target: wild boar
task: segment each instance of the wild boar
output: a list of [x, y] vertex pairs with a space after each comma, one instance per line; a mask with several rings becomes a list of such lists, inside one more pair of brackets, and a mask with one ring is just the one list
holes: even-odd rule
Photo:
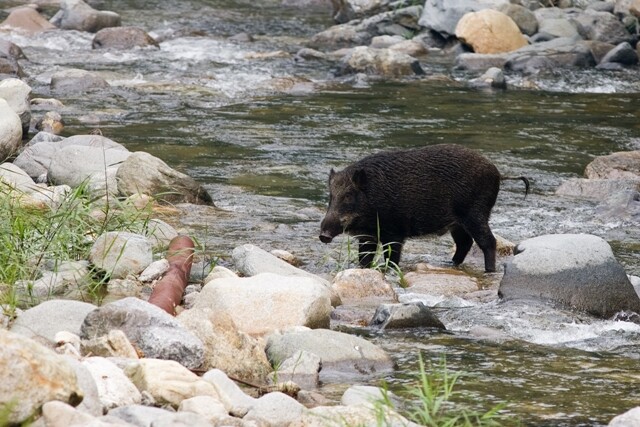
[[496, 167], [487, 159], [475, 151], [456, 144], [443, 144], [414, 149], [382, 152], [368, 156], [338, 172], [331, 170], [329, 177], [330, 198], [327, 212], [321, 224], [320, 241], [330, 243], [334, 237], [344, 232], [357, 237], [359, 241], [359, 261], [362, 267], [369, 267], [373, 260], [378, 243], [385, 245], [385, 255], [391, 263], [399, 264], [403, 244], [407, 238], [435, 233], [440, 234], [450, 232], [456, 245], [456, 249], [452, 260], [455, 265], [461, 264], [475, 241], [484, 253], [485, 272], [493, 272], [496, 268], [496, 240], [491, 231], [488, 221], [497, 197], [502, 179], [519, 179], [525, 182], [525, 198], [529, 190], [529, 180], [525, 177], [502, 177]]

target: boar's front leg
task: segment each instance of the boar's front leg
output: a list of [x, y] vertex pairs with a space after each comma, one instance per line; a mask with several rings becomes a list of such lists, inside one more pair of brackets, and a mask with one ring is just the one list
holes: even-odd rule
[[359, 238], [359, 263], [362, 268], [371, 268], [376, 254], [378, 243], [373, 237], [365, 236]]
[[496, 272], [496, 240], [491, 231], [488, 223], [488, 219], [470, 218], [465, 223], [464, 227], [469, 233], [483, 252], [485, 264], [485, 272]]

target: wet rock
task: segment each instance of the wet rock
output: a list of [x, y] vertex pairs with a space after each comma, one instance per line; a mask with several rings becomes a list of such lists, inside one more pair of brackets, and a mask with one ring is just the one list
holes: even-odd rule
[[62, 29], [92, 32], [96, 32], [104, 28], [111, 27], [119, 27], [121, 24], [121, 18], [117, 13], [109, 11], [100, 11], [96, 10], [81, 0], [61, 0], [60, 3], [61, 10], [50, 20], [53, 24]]
[[364, 46], [358, 46], [342, 59], [338, 65], [337, 74], [340, 75], [355, 74], [360, 73], [381, 75], [387, 77], [398, 77], [424, 74], [424, 71], [420, 65], [418, 60], [406, 54], [389, 49], [374, 49]]
[[90, 251], [89, 259], [93, 265], [105, 271], [111, 278], [118, 279], [123, 279], [130, 274], [139, 274], [153, 262], [152, 246], [151, 242], [144, 236], [128, 232], [119, 232], [115, 231], [105, 233], [97, 238]]
[[601, 59], [600, 63], [619, 63], [626, 66], [630, 66], [638, 64], [638, 53], [628, 42], [624, 42], [612, 49]]
[[151, 195], [169, 203], [180, 202], [209, 205], [213, 206], [213, 200], [206, 190], [192, 178], [171, 168], [163, 161], [145, 152], [135, 152], [119, 166], [116, 176], [119, 193], [126, 197], [139, 193]]
[[441, 270], [437, 269], [435, 270], [409, 272], [404, 277], [407, 284], [406, 291], [414, 293], [441, 296], [463, 296], [470, 292], [478, 291], [478, 284], [476, 279], [454, 270], [445, 269]]
[[370, 326], [376, 327], [382, 329], [413, 328], [420, 327], [446, 329], [444, 325], [430, 309], [421, 302], [413, 302], [415, 303], [395, 304], [384, 304], [379, 306], [370, 322]]
[[97, 32], [92, 41], [92, 49], [118, 49], [123, 50], [137, 48], [142, 48], [151, 46], [159, 48], [158, 43], [146, 32], [143, 29], [135, 27], [113, 27], [109, 28], [104, 28]]
[[473, 71], [484, 71], [493, 68], [502, 69], [507, 61], [507, 54], [488, 54], [466, 53], [462, 53], [456, 57], [456, 67], [462, 69]]
[[38, 337], [45, 338], [51, 342], [55, 342], [55, 334], [61, 331], [66, 331], [79, 335], [82, 324], [87, 314], [97, 308], [95, 305], [79, 301], [67, 300], [51, 300], [42, 303], [21, 313], [14, 322], [11, 328], [12, 332], [17, 333], [29, 338]]
[[621, 152], [613, 153], [609, 155], [596, 157], [585, 169], [585, 176], [590, 179], [611, 179], [640, 180], [640, 150], [635, 151]]
[[228, 40], [245, 43], [249, 43], [254, 41], [254, 37], [250, 34], [245, 32], [240, 32], [228, 38]]
[[9, 78], [0, 81], [0, 98], [4, 98], [9, 105], [20, 118], [22, 125], [22, 129], [23, 135], [27, 135], [29, 130], [31, 119], [31, 111], [29, 98], [32, 88], [20, 79], [13, 78]]
[[215, 312], [209, 308], [186, 310], [179, 314], [177, 319], [184, 327], [200, 339], [204, 345], [203, 364], [202, 369], [208, 369], [217, 368], [222, 369], [230, 375], [249, 381], [264, 382], [271, 368], [264, 353], [262, 342], [238, 330], [232, 319]]
[[605, 12], [599, 12], [594, 10], [588, 9], [575, 18], [580, 35], [585, 39], [599, 41], [617, 45], [624, 42], [632, 42], [633, 38], [622, 23], [613, 14]]
[[267, 337], [266, 352], [269, 359], [273, 362], [284, 360], [291, 357], [298, 351], [305, 351], [315, 354], [320, 357], [322, 363], [321, 380], [324, 375], [340, 373], [367, 375], [374, 373], [384, 372], [393, 368], [393, 362], [387, 353], [379, 347], [360, 337], [326, 329], [317, 329], [315, 330], [290, 330], [280, 334], [273, 334]]
[[337, 0], [334, 4], [334, 20], [338, 23], [345, 23], [353, 20], [372, 16], [385, 11], [388, 10], [391, 0]]
[[501, 12], [490, 9], [486, 9], [476, 12], [471, 12], [464, 15], [457, 24], [455, 32], [456, 37], [464, 43], [471, 46], [475, 53], [488, 54], [510, 52], [527, 45], [527, 41], [514, 21], [507, 15]]
[[613, 418], [606, 427], [628, 427], [633, 426], [640, 425], [640, 407], [635, 407], [624, 413]]
[[250, 422], [254, 422], [259, 425], [283, 426], [288, 425], [300, 418], [306, 409], [303, 405], [299, 403], [293, 398], [280, 392], [273, 392], [265, 395], [256, 400], [253, 406], [242, 419]]
[[349, 299], [359, 299], [373, 297], [380, 297], [395, 301], [397, 297], [393, 287], [385, 280], [385, 276], [380, 272], [372, 269], [348, 269], [340, 272], [336, 275], [331, 285], [333, 291], [337, 293], [342, 300]]
[[480, 88], [487, 87], [485, 88], [507, 89], [506, 80], [503, 72], [500, 68], [492, 67], [487, 70], [483, 75], [477, 78], [470, 81], [470, 85], [474, 87]]
[[20, 47], [14, 43], [10, 41], [6, 40], [0, 40], [0, 58], [6, 58], [16, 60], [27, 59], [26, 55], [25, 55]]
[[640, 301], [624, 270], [614, 257], [609, 244], [601, 238], [591, 235], [560, 234], [541, 236], [518, 243], [513, 259], [505, 264], [505, 273], [500, 284], [499, 295], [504, 301], [521, 300], [534, 300], [551, 302], [597, 316], [607, 318], [622, 310], [640, 311]]
[[39, 119], [35, 125], [35, 128], [40, 131], [46, 132], [52, 134], [57, 135], [61, 134], [64, 129], [64, 122], [59, 112], [53, 111], [48, 111], [43, 117]]
[[276, 363], [276, 370], [270, 376], [272, 383], [282, 383], [290, 381], [304, 388], [314, 389], [318, 386], [319, 378], [319, 372], [322, 366], [320, 357], [312, 353], [305, 351], [298, 351], [291, 356], [280, 363]]
[[174, 408], [178, 407], [183, 400], [197, 396], [209, 396], [217, 398], [217, 392], [211, 384], [175, 361], [145, 358], [128, 364], [123, 371], [136, 386], [141, 393], [148, 392], [158, 405], [169, 405]]
[[0, 25], [0, 29], [13, 29], [22, 31], [29, 34], [34, 34], [50, 30], [56, 29], [56, 27], [39, 14], [37, 10], [29, 6], [14, 8], [9, 15]]
[[207, 381], [213, 385], [221, 402], [222, 402], [229, 414], [238, 417], [244, 417], [251, 408], [255, 405], [256, 399], [244, 393], [237, 384], [233, 381], [222, 371], [218, 369], [211, 369], [202, 376], [203, 380]]
[[46, 348], [32, 340], [17, 334], [0, 329], [0, 372], [12, 374], [5, 375], [0, 385], [0, 402], [14, 402], [4, 414], [8, 423], [21, 423], [39, 411], [43, 404], [49, 401], [57, 400], [76, 406], [82, 401], [83, 396], [77, 382], [77, 378], [73, 369], [63, 357]]
[[538, 32], [538, 21], [534, 13], [527, 8], [518, 4], [507, 3], [498, 7], [497, 10], [509, 16], [516, 24], [522, 33], [526, 35], [531, 36]]
[[123, 331], [131, 342], [141, 353], [145, 357], [177, 361], [189, 369], [197, 369], [203, 364], [204, 350], [202, 342], [190, 332], [183, 327], [177, 320], [160, 308], [138, 299], [129, 297], [115, 302], [104, 305], [90, 313], [85, 319], [81, 329], [81, 338], [90, 339], [108, 334], [112, 329], [119, 329]]
[[118, 188], [115, 177], [118, 168], [132, 153], [116, 148], [107, 148], [92, 146], [68, 145], [58, 149], [52, 156], [48, 171], [48, 181], [57, 185], [68, 185], [72, 188], [76, 188], [86, 183], [90, 191], [97, 196], [101, 196], [105, 194], [116, 195]]
[[[269, 272], [246, 278], [221, 278], [207, 284], [203, 289], [192, 310], [210, 309], [214, 316], [229, 316], [240, 331], [253, 335], [263, 335], [278, 329], [294, 326], [307, 326], [313, 328], [328, 327], [331, 307], [329, 290], [313, 278], [275, 275]], [[248, 306], [252, 307], [251, 311], [244, 310]]]
[[15, 153], [20, 148], [22, 140], [22, 126], [20, 118], [4, 99], [0, 98], [0, 159], [6, 159]]
[[557, 195], [599, 200], [603, 200], [615, 193], [629, 191], [640, 191], [640, 180], [616, 179], [598, 179], [570, 178], [562, 183], [558, 188], [555, 193]]
[[69, 69], [56, 72], [52, 75], [50, 85], [52, 91], [59, 95], [68, 95], [105, 89], [111, 87], [106, 80], [96, 73], [78, 69]]
[[510, 54], [505, 65], [506, 70], [534, 73], [543, 70], [551, 70], [559, 68], [574, 67], [591, 67], [595, 66], [595, 61], [588, 44], [584, 42], [577, 42], [572, 38], [557, 38], [547, 42], [536, 43], [522, 48]]

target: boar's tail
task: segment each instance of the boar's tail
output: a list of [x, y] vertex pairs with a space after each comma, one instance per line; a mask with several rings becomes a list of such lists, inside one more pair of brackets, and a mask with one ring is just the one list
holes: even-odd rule
[[524, 182], [525, 186], [525, 200], [529, 192], [530, 186], [530, 181], [527, 177], [523, 176], [516, 177], [506, 176], [501, 176], [500, 180], [521, 180]]

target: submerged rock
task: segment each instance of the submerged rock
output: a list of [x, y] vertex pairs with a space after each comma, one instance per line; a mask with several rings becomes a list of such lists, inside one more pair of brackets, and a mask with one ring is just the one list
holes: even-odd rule
[[395, 304], [384, 304], [378, 307], [369, 325], [383, 329], [408, 328], [426, 327], [431, 328], [446, 329], [444, 325], [430, 309], [421, 302], [413, 302], [415, 303]]
[[56, 72], [52, 75], [50, 85], [52, 91], [56, 92], [57, 95], [66, 95], [100, 90], [105, 89], [110, 87], [109, 83], [97, 73], [79, 69], [69, 69]]
[[142, 29], [135, 27], [113, 27], [102, 29], [96, 33], [92, 41], [92, 49], [127, 49], [140, 48], [152, 46], [158, 48], [159, 46], [155, 39]]

